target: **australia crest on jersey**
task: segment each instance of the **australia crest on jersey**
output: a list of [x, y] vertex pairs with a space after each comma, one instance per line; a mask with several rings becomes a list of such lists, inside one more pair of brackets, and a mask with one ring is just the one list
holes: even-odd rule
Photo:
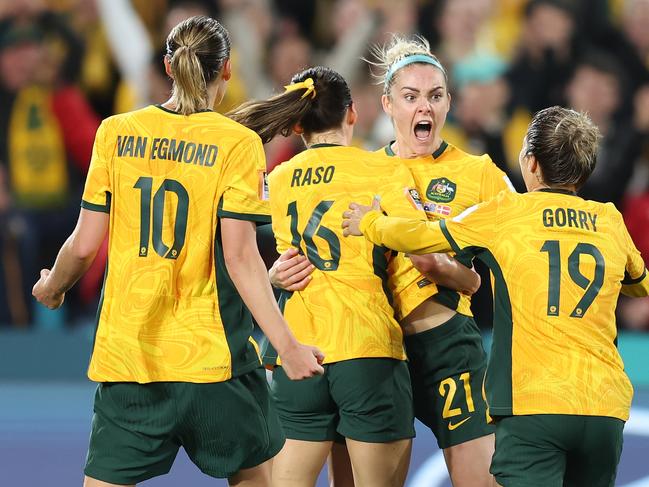
[[441, 178], [432, 179], [429, 184], [426, 191], [426, 196], [428, 200], [438, 203], [447, 203], [451, 201], [455, 198], [456, 190], [456, 184], [445, 177]]

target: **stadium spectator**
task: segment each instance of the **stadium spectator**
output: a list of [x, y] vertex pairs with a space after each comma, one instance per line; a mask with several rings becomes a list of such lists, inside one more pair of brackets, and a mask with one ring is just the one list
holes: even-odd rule
[[510, 101], [510, 112], [521, 107], [532, 113], [548, 106], [565, 103], [564, 88], [570, 77], [576, 54], [578, 37], [574, 17], [573, 4], [568, 0], [531, 0], [526, 4], [524, 22], [518, 47], [506, 76], [509, 82], [512, 95]]
[[640, 155], [642, 140], [642, 133], [634, 128], [633, 121], [623, 109], [624, 97], [627, 92], [627, 83], [623, 72], [615, 60], [603, 52], [594, 51], [584, 55], [576, 65], [574, 73], [567, 86], [566, 95], [568, 106], [588, 114], [602, 134], [597, 156], [597, 165], [592, 174], [580, 190], [580, 195], [587, 199], [603, 202], [612, 202], [619, 207], [634, 170], [635, 164]]
[[[27, 323], [33, 319], [30, 303], [29, 281], [56, 256], [56, 251], [74, 226], [83, 175], [87, 169], [95, 131], [99, 122], [77, 84], [82, 48], [79, 40], [61, 16], [47, 10], [39, 10], [33, 13], [2, 19], [0, 27], [0, 160], [6, 175], [4, 183], [11, 199], [5, 210], [6, 225], [3, 229], [4, 253], [11, 261], [5, 259], [2, 267], [7, 291], [12, 297], [8, 307], [0, 306], [0, 315], [3, 322]], [[43, 326], [52, 326], [58, 317], [50, 315], [41, 319]], [[59, 314], [59, 325], [64, 323]], [[3, 314], [8, 310], [11, 316]]]

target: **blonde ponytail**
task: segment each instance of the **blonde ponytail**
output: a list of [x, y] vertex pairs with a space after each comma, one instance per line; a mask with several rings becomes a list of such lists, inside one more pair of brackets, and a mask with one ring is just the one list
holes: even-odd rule
[[177, 112], [186, 115], [210, 108], [208, 104], [207, 86], [217, 78], [230, 54], [230, 41], [228, 31], [216, 20], [205, 16], [194, 16], [180, 23], [174, 27], [167, 38], [166, 47], [172, 75], [174, 80], [171, 100], [174, 104]]
[[208, 100], [206, 83], [202, 71], [201, 65], [195, 53], [188, 46], [180, 46], [175, 52], [170, 61], [171, 69], [174, 76], [174, 84], [171, 98], [176, 107], [176, 111], [185, 115], [207, 109]]

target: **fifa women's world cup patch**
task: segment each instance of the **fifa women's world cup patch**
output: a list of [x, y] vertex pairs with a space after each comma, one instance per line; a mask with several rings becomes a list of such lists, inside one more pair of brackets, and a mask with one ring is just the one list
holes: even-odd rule
[[414, 188], [405, 188], [404, 191], [406, 197], [413, 207], [418, 210], [423, 210], [424, 208], [418, 191]]
[[269, 191], [268, 176], [266, 171], [259, 171], [259, 188], [258, 192], [260, 200], [265, 201], [269, 200]]

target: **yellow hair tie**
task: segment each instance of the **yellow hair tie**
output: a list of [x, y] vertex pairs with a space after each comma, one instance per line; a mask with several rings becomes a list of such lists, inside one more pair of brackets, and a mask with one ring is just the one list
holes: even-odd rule
[[294, 83], [284, 86], [285, 92], [289, 92], [294, 91], [301, 89], [306, 89], [305, 93], [301, 96], [301, 100], [312, 93], [312, 99], [316, 97], [316, 91], [314, 86], [314, 82], [312, 78], [308, 78], [302, 82]]

